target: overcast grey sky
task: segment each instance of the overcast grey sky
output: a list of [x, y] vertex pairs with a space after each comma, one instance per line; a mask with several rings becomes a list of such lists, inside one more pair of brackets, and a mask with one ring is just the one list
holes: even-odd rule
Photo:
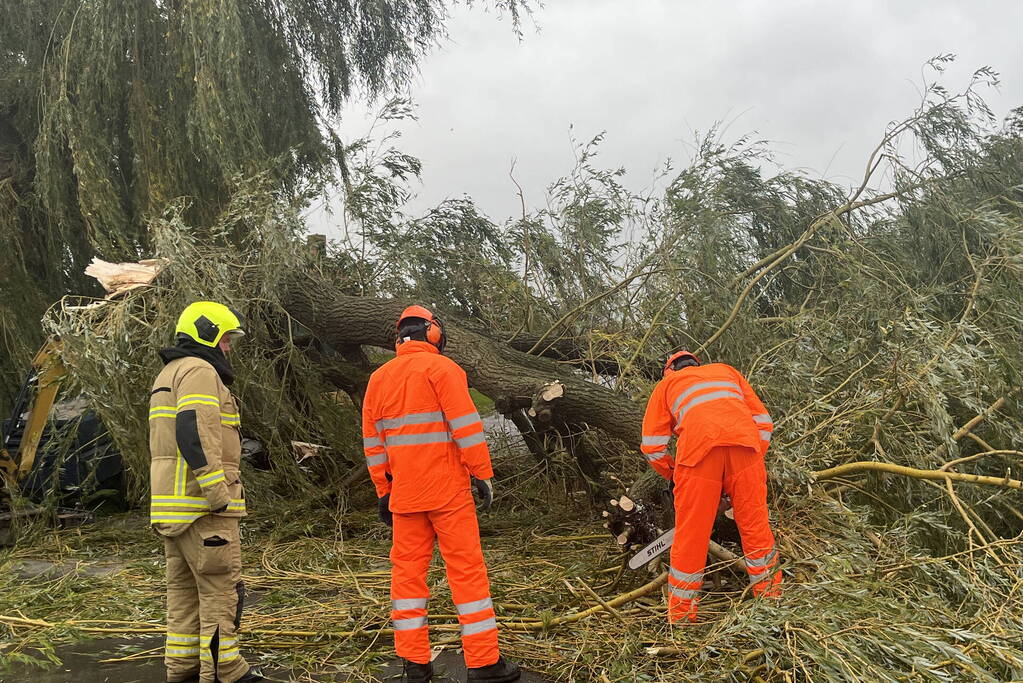
[[[919, 100], [923, 62], [940, 53], [955, 53], [958, 59], [942, 80], [949, 88], [963, 87], [976, 67], [990, 66], [1000, 73], [1002, 85], [985, 96], [999, 117], [1023, 103], [1023, 3], [1016, 0], [861, 0], [857, 2], [810, 0], [547, 0], [517, 40], [508, 22], [479, 9], [455, 8], [448, 26], [451, 40], [425, 59], [409, 94], [418, 105], [419, 121], [402, 126], [401, 148], [423, 160], [423, 181], [410, 208], [417, 213], [450, 197], [470, 196], [498, 222], [521, 211], [508, 172], [513, 160], [530, 209], [544, 206], [545, 187], [573, 165], [571, 135], [581, 142], [607, 130], [600, 159], [605, 166], [624, 166], [629, 172], [627, 184], [638, 189], [649, 183], [653, 169], [670, 157], [680, 166], [687, 160], [694, 133], [727, 121], [727, 140], [752, 132], [769, 141], [779, 164], [851, 185], [888, 122], [908, 114]], [[342, 123], [342, 136], [351, 139], [365, 133], [376, 107], [354, 102]], [[337, 236], [338, 217], [316, 210], [310, 214], [313, 229]]]

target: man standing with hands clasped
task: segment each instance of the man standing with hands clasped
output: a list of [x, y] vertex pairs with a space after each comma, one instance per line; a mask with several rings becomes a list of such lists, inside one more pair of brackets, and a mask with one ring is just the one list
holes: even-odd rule
[[229, 388], [235, 378], [227, 354], [244, 333], [240, 314], [219, 302], [199, 301], [187, 306], [179, 318], [175, 332], [175, 345], [158, 352], [164, 364], [151, 389], [149, 413], [151, 462], [151, 524], [163, 539], [167, 565], [167, 627], [165, 657], [168, 683], [253, 683], [266, 680], [260, 672], [250, 667], [240, 653], [237, 635], [243, 611], [244, 587], [242, 583], [239, 520], [247, 513], [240, 474], [240, 417], [237, 403]]
[[493, 495], [491, 462], [481, 420], [470, 397], [465, 372], [454, 362], [442, 355], [446, 340], [442, 322], [423, 306], [405, 308], [397, 322], [397, 356], [375, 371], [369, 380], [363, 407], [363, 437], [366, 460], [379, 500], [380, 519], [393, 528], [391, 593], [396, 652], [403, 659], [405, 680], [415, 683], [431, 681], [433, 673], [427, 623], [428, 588], [425, 580], [436, 540], [439, 544], [459, 621], [469, 682], [505, 683], [520, 679], [520, 667], [500, 657], [495, 615], [480, 540], [476, 511], [470, 486], [480, 495], [483, 510], [489, 509]]

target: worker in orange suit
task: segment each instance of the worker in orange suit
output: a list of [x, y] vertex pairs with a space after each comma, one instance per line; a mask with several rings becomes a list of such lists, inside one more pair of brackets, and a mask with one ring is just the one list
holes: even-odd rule
[[[774, 427], [770, 415], [744, 376], [733, 367], [719, 362], [702, 366], [695, 355], [683, 350], [669, 357], [662, 377], [649, 399], [644, 418], [641, 449], [654, 469], [672, 483], [677, 525], [670, 555], [669, 588], [669, 622], [695, 622], [710, 538], [723, 490], [732, 500], [735, 521], [740, 532], [747, 571], [755, 596], [778, 596], [782, 577], [777, 569], [778, 557], [768, 515], [765, 457]], [[671, 436], [678, 438], [674, 459], [668, 449]]]
[[397, 323], [397, 356], [371, 374], [363, 404], [363, 439], [367, 465], [379, 499], [378, 510], [382, 521], [393, 527], [391, 597], [396, 652], [403, 660], [405, 680], [415, 683], [430, 681], [433, 674], [427, 624], [428, 589], [426, 578], [436, 539], [439, 544], [458, 617], [469, 681], [495, 683], [517, 681], [521, 675], [519, 667], [500, 656], [496, 621], [481, 544], [472, 487], [479, 493], [482, 509], [488, 509], [493, 498], [492, 467], [481, 420], [469, 394], [466, 373], [454, 362], [442, 354], [447, 340], [442, 323], [425, 307], [411, 306], [402, 313]]

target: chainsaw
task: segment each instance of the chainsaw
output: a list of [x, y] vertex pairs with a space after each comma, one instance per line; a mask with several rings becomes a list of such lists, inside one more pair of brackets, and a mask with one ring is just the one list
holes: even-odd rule
[[[627, 566], [633, 570], [640, 569], [670, 549], [673, 543], [676, 528], [672, 527], [644, 546], [628, 560]], [[730, 500], [727, 495], [723, 495], [720, 504], [715, 528], [720, 529], [729, 535], [727, 530], [721, 527], [734, 527], [734, 516]]]

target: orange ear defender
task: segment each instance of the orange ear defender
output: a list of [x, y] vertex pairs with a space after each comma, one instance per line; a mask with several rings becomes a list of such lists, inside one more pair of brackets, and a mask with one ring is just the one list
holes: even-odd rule
[[426, 333], [427, 341], [441, 349], [445, 337], [441, 321], [437, 318], [433, 318], [432, 320], [428, 319], [426, 323]]

